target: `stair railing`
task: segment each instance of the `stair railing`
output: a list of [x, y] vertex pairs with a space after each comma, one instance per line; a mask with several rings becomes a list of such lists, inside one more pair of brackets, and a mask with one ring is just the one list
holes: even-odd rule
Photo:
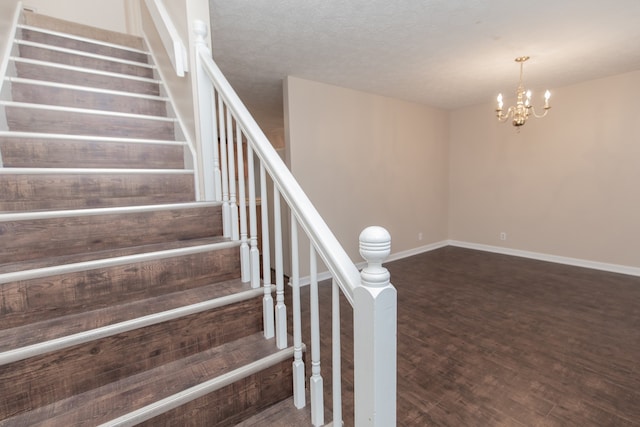
[[[298, 409], [306, 406], [305, 368], [303, 359], [298, 242], [298, 231], [303, 230], [310, 242], [311, 375], [310, 380], [310, 399], [313, 426], [324, 425], [323, 382], [320, 363], [320, 319], [319, 315], [317, 257], [321, 259], [333, 278], [332, 317], [333, 426], [342, 426], [340, 328], [340, 291], [353, 308], [354, 338], [355, 422], [357, 426], [393, 426], [396, 420], [396, 291], [389, 281], [389, 273], [381, 264], [390, 253], [390, 236], [382, 227], [369, 227], [360, 234], [360, 252], [368, 264], [360, 273], [312, 204], [213, 60], [206, 42], [207, 26], [203, 21], [195, 21], [196, 81], [202, 139], [200, 143], [204, 175], [205, 199], [222, 201], [225, 236], [240, 241], [242, 279], [258, 289], [260, 282], [262, 265], [264, 334], [268, 339], [274, 337], [278, 348], [288, 347], [287, 316], [284, 294], [282, 207], [283, 200], [290, 213], [292, 310], [294, 359], [293, 363], [294, 403]], [[275, 308], [272, 296], [272, 265], [275, 270]], [[270, 230], [273, 230], [274, 260], [271, 264]], [[261, 233], [258, 237], [258, 205], [260, 205]], [[273, 227], [269, 228], [269, 205], [273, 214]], [[259, 184], [259, 197], [255, 189]]]
[[185, 46], [162, 0], [146, 0], [146, 5], [171, 62], [178, 76], [183, 77], [188, 70], [188, 54]]

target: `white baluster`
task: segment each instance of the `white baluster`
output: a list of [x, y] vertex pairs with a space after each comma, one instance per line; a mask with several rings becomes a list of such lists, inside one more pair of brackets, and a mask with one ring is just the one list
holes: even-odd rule
[[341, 376], [341, 335], [340, 302], [340, 291], [338, 283], [334, 279], [332, 282], [332, 384], [333, 406], [332, 410], [333, 414], [333, 426], [342, 426], [342, 402], [341, 387], [342, 383]]
[[227, 107], [226, 113], [227, 133], [228, 163], [229, 189], [230, 230], [230, 238], [235, 241], [239, 240], [238, 208], [236, 197], [236, 185], [235, 162], [233, 131], [233, 119], [230, 111]]
[[324, 423], [323, 382], [323, 378], [320, 374], [321, 370], [320, 355], [320, 330], [319, 307], [316, 252], [313, 244], [310, 244], [310, 288], [311, 344], [312, 374], [310, 380], [310, 392], [311, 414], [312, 422], [313, 426], [322, 426]]
[[205, 40], [208, 31], [206, 23], [197, 19], [194, 24], [196, 59], [196, 67], [199, 115], [200, 145], [199, 150], [200, 154], [199, 159], [193, 159], [194, 164], [198, 166], [198, 174], [203, 176], [196, 176], [197, 181], [201, 180], [203, 184], [204, 200], [208, 201], [221, 200], [221, 175], [218, 151], [218, 140], [217, 127], [210, 122], [216, 123], [216, 108], [214, 87], [203, 68], [200, 55], [209, 55], [209, 50]]
[[239, 123], [236, 120], [236, 133], [237, 141], [236, 145], [237, 151], [239, 203], [240, 242], [241, 241], [240, 251], [241, 263], [241, 280], [245, 283], [250, 281], [250, 256], [247, 232], [247, 225], [246, 196], [244, 170], [244, 159], [242, 139], [242, 134]]
[[260, 288], [260, 274], [259, 251], [257, 245], [257, 230], [256, 207], [254, 160], [253, 150], [250, 141], [247, 145], [247, 162], [248, 176], [249, 198], [250, 248], [250, 264], [251, 270], [250, 274], [251, 286], [253, 288]]
[[261, 162], [260, 169], [261, 199], [262, 241], [263, 275], [264, 298], [263, 296], [263, 321], [265, 338], [271, 338], [275, 336], [274, 313], [274, 304], [272, 296], [271, 275], [270, 249], [268, 213], [268, 206], [267, 183], [266, 175], [264, 166]]
[[222, 204], [223, 232], [224, 237], [231, 237], [231, 224], [228, 187], [228, 179], [227, 156], [226, 140], [225, 117], [225, 106], [223, 103], [222, 97], [218, 94], [218, 102], [219, 132], [220, 138], [219, 138], [221, 166], [222, 186]]
[[396, 426], [396, 399], [397, 295], [396, 290], [390, 283], [390, 274], [381, 264], [390, 255], [391, 239], [389, 234], [383, 227], [367, 227], [360, 235], [360, 254], [368, 263], [361, 273], [361, 285], [354, 289], [354, 370], [355, 426]]
[[284, 288], [283, 265], [282, 230], [282, 224], [280, 202], [281, 197], [278, 188], [274, 184], [274, 194], [273, 198], [274, 208], [274, 234], [275, 246], [274, 250], [275, 262], [276, 290], [275, 325], [276, 329], [276, 342], [277, 348], [282, 349], [287, 348], [287, 326], [286, 307], [284, 301]]
[[297, 222], [292, 212], [291, 217], [291, 242], [292, 264], [292, 275], [291, 280], [292, 292], [293, 326], [294, 353], [293, 370], [293, 384], [294, 406], [299, 409], [306, 405], [305, 384], [305, 367], [302, 358], [301, 308], [300, 297], [299, 270]]

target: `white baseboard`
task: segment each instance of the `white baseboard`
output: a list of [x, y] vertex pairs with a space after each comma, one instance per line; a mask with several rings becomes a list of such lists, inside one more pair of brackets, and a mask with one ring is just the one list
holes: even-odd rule
[[[393, 253], [389, 256], [385, 262], [386, 263], [398, 260], [423, 253], [438, 249], [449, 245], [449, 241], [445, 240], [404, 251]], [[331, 279], [331, 273], [328, 271], [318, 272], [318, 282]], [[299, 278], [300, 286], [306, 286], [310, 284], [310, 276], [306, 276]], [[355, 264], [359, 271], [365, 266], [365, 260]]]
[[[475, 243], [453, 240], [444, 240], [412, 249], [391, 254], [385, 263], [394, 261], [438, 249], [448, 246], [452, 246], [476, 250], [514, 256], [550, 262], [592, 269], [635, 276], [640, 277], [640, 268], [616, 264], [605, 263], [568, 257], [547, 254], [508, 248]], [[318, 272], [318, 282], [331, 279], [331, 275], [329, 271]], [[300, 277], [300, 286], [306, 286], [310, 284], [310, 276]], [[355, 264], [359, 270], [365, 267], [365, 261]]]
[[[332, 278], [331, 273], [327, 270], [328, 271], [319, 272], [317, 275], [318, 282], [324, 281]], [[300, 277], [299, 281], [299, 285], [302, 286], [306, 286], [310, 285], [310, 276], [303, 276], [305, 277]]]
[[[398, 260], [423, 253], [428, 252], [448, 246], [450, 244], [448, 240], [444, 240], [442, 241], [433, 243], [412, 249], [394, 253], [391, 254], [385, 262], [385, 263], [394, 261]], [[364, 261], [362, 264], [364, 265]]]
[[453, 240], [449, 240], [448, 245], [470, 249], [521, 257], [550, 262], [580, 267], [605, 271], [635, 276], [640, 276], [640, 268], [622, 265], [606, 263], [574, 258], [521, 250], [495, 246], [459, 241]]

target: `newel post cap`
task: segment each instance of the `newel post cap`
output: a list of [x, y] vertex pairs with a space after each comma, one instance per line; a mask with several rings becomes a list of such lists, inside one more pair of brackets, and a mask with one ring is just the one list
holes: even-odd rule
[[196, 38], [195, 42], [198, 43], [204, 43], [208, 32], [208, 28], [206, 22], [198, 19], [193, 22], [193, 30], [195, 34]]
[[371, 226], [364, 229], [359, 236], [359, 251], [361, 255], [367, 262], [367, 266], [362, 270], [361, 274], [362, 284], [366, 286], [377, 287], [388, 286], [390, 277], [388, 270], [382, 266], [382, 262], [389, 256], [391, 248], [391, 237], [389, 233], [385, 228], [378, 226]]

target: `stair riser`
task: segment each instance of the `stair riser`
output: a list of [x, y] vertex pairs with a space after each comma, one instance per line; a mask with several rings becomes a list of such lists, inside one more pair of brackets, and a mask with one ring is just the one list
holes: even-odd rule
[[80, 71], [68, 70], [44, 65], [32, 64], [20, 62], [15, 63], [17, 77], [40, 80], [91, 87], [116, 90], [135, 93], [158, 96], [159, 94], [159, 84], [151, 82], [137, 80], [103, 75]]
[[175, 140], [174, 121], [158, 120], [133, 117], [127, 117], [97, 114], [19, 107], [10, 105], [5, 108], [9, 130], [14, 131], [97, 136], [141, 138], [163, 140]]
[[51, 30], [103, 41], [126, 46], [136, 49], [144, 49], [144, 44], [142, 38], [130, 35], [97, 28], [89, 26], [29, 12], [23, 14], [25, 24]]
[[0, 314], [3, 320], [0, 329], [11, 328], [26, 324], [106, 307], [113, 304], [120, 304], [189, 289], [239, 277], [239, 248], [234, 247], [209, 252], [122, 265], [15, 282], [1, 284], [0, 289], [3, 297], [1, 301]]
[[[261, 329], [262, 302], [258, 297], [244, 302], [162, 323], [109, 337], [6, 365], [0, 367], [0, 395], [8, 397], [0, 402], [0, 419], [10, 417], [95, 388], [194, 354], [257, 332]], [[226, 325], [222, 329], [215, 325]]]
[[[221, 207], [200, 207], [125, 214], [70, 216], [59, 218], [0, 222], [0, 274], [37, 269], [96, 260], [128, 263], [0, 284], [0, 350], [19, 349], [80, 333], [103, 331], [136, 318], [146, 319], [206, 306], [208, 310], [64, 348], [0, 366], [0, 425], [96, 425], [228, 372], [235, 372], [257, 360], [275, 365], [143, 423], [150, 426], [233, 425], [292, 394], [290, 348], [276, 353], [273, 340], [265, 340], [262, 333], [262, 291], [240, 281], [240, 246], [222, 237]], [[112, 138], [176, 141], [176, 121], [167, 119], [166, 101], [144, 97], [35, 84], [17, 78], [11, 80], [12, 101], [3, 105], [10, 131], [50, 134], [34, 138], [0, 137], [0, 151], [5, 169], [0, 175], [0, 211], [62, 210], [188, 202], [195, 200], [194, 175], [184, 169], [184, 145], [104, 142]], [[17, 43], [20, 56], [9, 69], [11, 76], [140, 94], [159, 95], [160, 87], [154, 82], [155, 68], [127, 62], [150, 61], [148, 55], [24, 29], [17, 33], [25, 41], [84, 52], [88, 55]], [[27, 13], [23, 23], [142, 49], [142, 39]], [[185, 255], [175, 255], [197, 249], [196, 244], [210, 251]], [[167, 258], [143, 261], [152, 252]], [[13, 168], [59, 168], [55, 170], [9, 169]], [[29, 108], [26, 104], [41, 104], [48, 108]], [[46, 62], [51, 65], [28, 64], [29, 60]], [[76, 66], [96, 72], [67, 70]], [[139, 171], [120, 171], [128, 167]]]
[[154, 77], [153, 69], [149, 67], [141, 66], [98, 58], [93, 58], [81, 55], [66, 53], [38, 47], [25, 45], [19, 45], [19, 56], [25, 58], [79, 67], [89, 68], [95, 70], [124, 74], [139, 77], [150, 78]]
[[148, 63], [148, 55], [144, 53], [127, 50], [69, 38], [26, 29], [20, 30], [20, 38], [23, 40], [59, 47], [81, 51], [132, 61], [144, 63]]
[[13, 83], [12, 84], [12, 101], [19, 102], [88, 109], [165, 117], [167, 113], [166, 102], [162, 100], [149, 99], [132, 96], [128, 96], [100, 93], [89, 91], [21, 83]]
[[149, 169], [184, 169], [184, 147], [180, 145], [132, 143], [55, 139], [21, 138], [0, 137], [0, 150], [4, 167], [39, 168], [75, 168], [81, 165], [85, 168], [126, 168]]
[[125, 173], [117, 174], [54, 174], [50, 175], [32, 174], [0, 174], [0, 211], [24, 211], [48, 209], [74, 209], [104, 207], [149, 205], [154, 204], [189, 202], [194, 201], [194, 179], [192, 174], [168, 174], [156, 173], [139, 174]]
[[222, 235], [222, 219], [220, 207], [207, 207], [124, 214], [98, 215], [0, 222], [0, 264], [56, 256], [60, 256], [135, 246], [218, 236]]
[[140, 424], [137, 427], [155, 427], [172, 426], [189, 427], [212, 426], [220, 427], [233, 426], [245, 419], [260, 412], [266, 408], [293, 395], [292, 368], [292, 360], [287, 360], [237, 382], [195, 400]]

